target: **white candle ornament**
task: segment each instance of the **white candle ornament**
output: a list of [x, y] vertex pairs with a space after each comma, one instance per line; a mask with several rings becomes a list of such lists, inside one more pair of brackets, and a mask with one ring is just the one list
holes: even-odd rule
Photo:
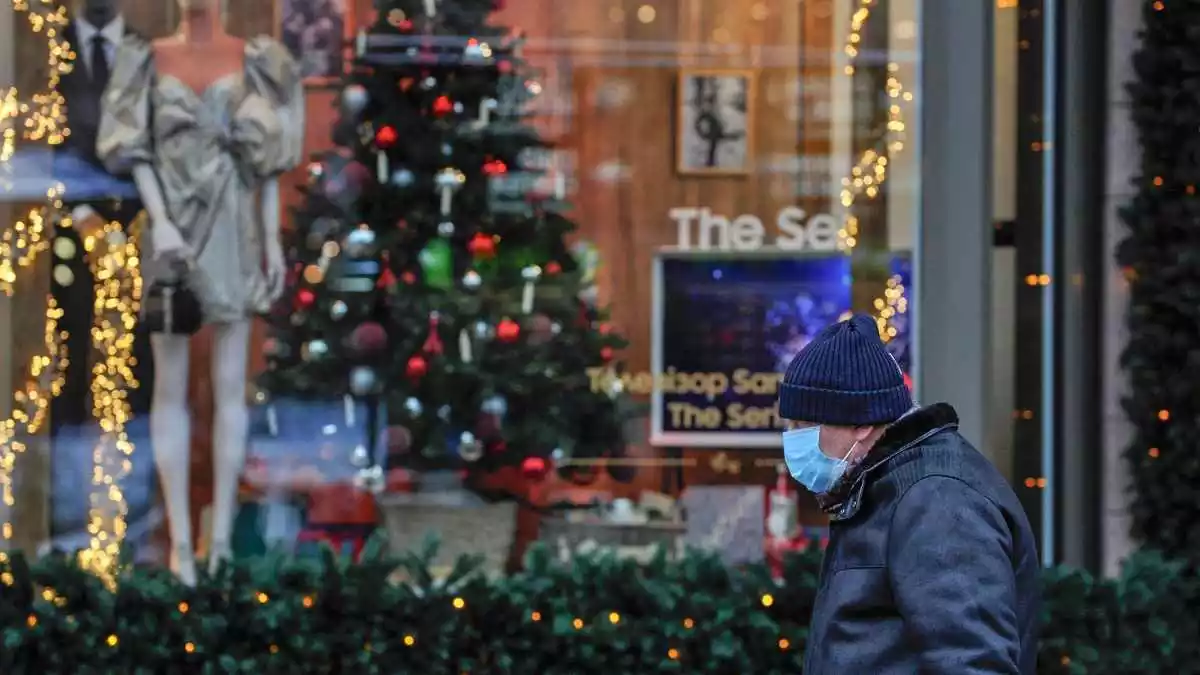
[[461, 361], [465, 364], [471, 363], [473, 358], [471, 340], [467, 330], [464, 329], [460, 331], [458, 338], [460, 357]]
[[535, 295], [535, 284], [542, 274], [542, 269], [535, 265], [527, 267], [522, 270], [522, 275], [525, 281], [522, 297], [522, 311], [527, 314], [532, 313]]
[[444, 217], [450, 215], [453, 194], [460, 188], [465, 181], [465, 174], [457, 169], [447, 167], [442, 170], [436, 175], [435, 182], [436, 187], [440, 193], [441, 199], [441, 213]]

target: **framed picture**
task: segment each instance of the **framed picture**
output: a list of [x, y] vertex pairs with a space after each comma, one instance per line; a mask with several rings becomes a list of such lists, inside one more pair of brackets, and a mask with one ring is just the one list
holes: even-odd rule
[[349, 58], [349, 40], [352, 36], [354, 0], [276, 0], [276, 25], [279, 39], [289, 50], [299, 65], [306, 85], [327, 85], [339, 81], [346, 69]]
[[689, 69], [680, 72], [677, 87], [676, 122], [676, 163], [678, 173], [685, 175], [710, 175], [717, 176], [746, 175], [751, 172], [754, 153], [753, 123], [756, 79], [753, 70]]

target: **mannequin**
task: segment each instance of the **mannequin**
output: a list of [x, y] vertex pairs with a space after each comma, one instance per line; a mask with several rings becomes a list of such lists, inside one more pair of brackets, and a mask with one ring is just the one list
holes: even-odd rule
[[[279, 240], [280, 210], [278, 175], [298, 163], [303, 97], [284, 94], [287, 100], [272, 100], [266, 92], [299, 92], [299, 77], [291, 78], [295, 66], [268, 37], [245, 42], [225, 33], [216, 0], [180, 0], [181, 22], [175, 35], [152, 43], [125, 43], [113, 80], [124, 84], [106, 91], [105, 107], [141, 111], [140, 126], [130, 126], [127, 115], [105, 115], [100, 142], [101, 155], [112, 165], [128, 164], [150, 220], [150, 262], [161, 269], [188, 269], [189, 278], [205, 281], [197, 291], [214, 335], [212, 377], [214, 397], [213, 459], [214, 475], [210, 567], [213, 571], [231, 555], [231, 533], [237, 505], [238, 482], [246, 454], [248, 415], [245, 401], [251, 314], [262, 310], [282, 293], [285, 265]], [[155, 334], [150, 337], [156, 366], [150, 416], [150, 434], [165, 501], [171, 542], [171, 568], [185, 584], [195, 584], [196, 574], [189, 509], [190, 412], [187, 406], [189, 335]], [[192, 115], [196, 121], [189, 137], [170, 136], [154, 144], [144, 138], [159, 132], [143, 108], [165, 99], [176, 107], [170, 114]], [[289, 148], [270, 166], [242, 166], [237, 163], [267, 162], [262, 156], [285, 145]], [[275, 128], [277, 135], [244, 142], [245, 129]], [[286, 73], [279, 86], [256, 87], [269, 73]], [[209, 190], [198, 208], [188, 190], [198, 185]], [[226, 112], [232, 119], [232, 130], [212, 126]], [[156, 87], [172, 95], [151, 98], [146, 91]], [[275, 67], [251, 73], [252, 68], [271, 59]], [[245, 273], [245, 283], [229, 282], [226, 277]], [[252, 147], [230, 150], [228, 144], [249, 143]], [[251, 243], [255, 255], [240, 253]], [[241, 115], [249, 122], [238, 128]]]

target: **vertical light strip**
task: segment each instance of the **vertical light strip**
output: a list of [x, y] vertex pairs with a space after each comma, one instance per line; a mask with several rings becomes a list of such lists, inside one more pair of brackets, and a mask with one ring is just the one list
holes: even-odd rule
[[134, 361], [133, 346], [142, 290], [136, 232], [144, 225], [145, 213], [129, 225], [131, 236], [125, 234], [120, 222], [109, 222], [98, 237], [87, 236], [84, 245], [91, 259], [94, 278], [94, 316], [91, 334], [92, 351], [98, 360], [92, 368], [91, 390], [93, 414], [101, 432], [93, 449], [92, 492], [89, 497], [89, 547], [79, 552], [80, 564], [113, 587], [118, 569], [120, 552], [126, 534], [128, 507], [122, 488], [123, 480], [131, 473], [134, 445], [125, 429], [132, 416], [127, 394], [140, 386], [133, 372]]
[[1058, 0], [1045, 0], [1043, 8], [1044, 22], [1042, 36], [1043, 45], [1042, 160], [1042, 227], [1043, 231], [1042, 274], [1049, 276], [1049, 283], [1042, 286], [1041, 373], [1042, 394], [1040, 415], [1041, 437], [1040, 442], [1042, 475], [1045, 479], [1045, 487], [1042, 492], [1042, 562], [1047, 568], [1055, 565], [1055, 518], [1054, 507], [1056, 492], [1055, 459], [1055, 411], [1056, 393], [1055, 361], [1056, 315], [1055, 292], [1059, 281], [1056, 268], [1057, 190], [1055, 165], [1057, 152], [1056, 131], [1057, 120], [1056, 109], [1058, 77]]

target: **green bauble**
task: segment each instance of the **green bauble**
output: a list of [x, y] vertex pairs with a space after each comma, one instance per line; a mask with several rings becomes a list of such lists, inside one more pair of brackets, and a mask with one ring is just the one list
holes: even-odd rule
[[545, 257], [542, 252], [531, 246], [522, 246], [502, 251], [498, 257], [498, 263], [505, 273], [518, 275], [528, 266], [543, 264]]
[[443, 290], [449, 289], [454, 285], [453, 262], [453, 256], [450, 243], [444, 238], [434, 238], [419, 254], [419, 263], [422, 269], [424, 281], [427, 287]]

